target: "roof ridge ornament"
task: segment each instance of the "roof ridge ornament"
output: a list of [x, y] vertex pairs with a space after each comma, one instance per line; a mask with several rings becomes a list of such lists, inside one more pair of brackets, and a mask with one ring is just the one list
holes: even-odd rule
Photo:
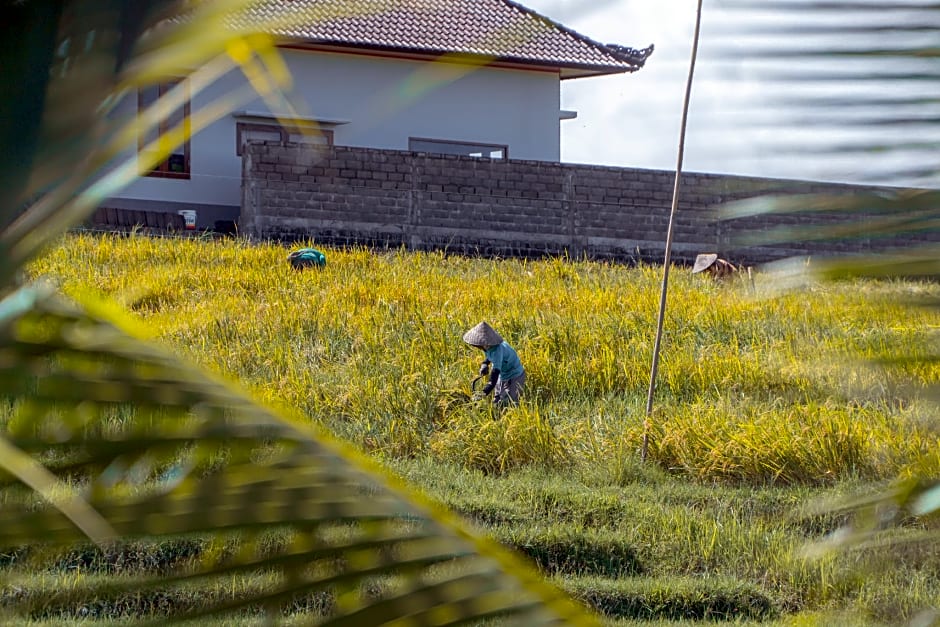
[[641, 49], [637, 49], [632, 47], [610, 43], [604, 45], [614, 57], [622, 61], [636, 64], [639, 68], [643, 66], [654, 50], [654, 44], [651, 43], [648, 47]]

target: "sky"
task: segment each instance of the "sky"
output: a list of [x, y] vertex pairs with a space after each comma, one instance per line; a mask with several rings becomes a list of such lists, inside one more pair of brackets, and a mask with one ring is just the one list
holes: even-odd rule
[[[910, 154], [903, 159], [884, 153], [822, 158], [811, 153], [824, 142], [859, 143], [909, 140], [912, 132], [940, 143], [935, 124], [921, 129], [870, 126], [848, 128], [841, 116], [848, 114], [844, 105], [831, 110], [834, 123], [822, 128], [818, 119], [801, 125], [796, 107], [780, 104], [798, 92], [816, 97], [827, 97], [833, 85], [770, 85], [764, 72], [775, 60], [757, 61], [745, 54], [758, 46], [790, 48], [814, 45], [813, 35], [774, 35], [774, 27], [781, 23], [781, 16], [757, 11], [746, 14], [730, 9], [724, 0], [705, 0], [686, 136], [683, 170], [801, 179], [890, 184], [923, 184], [924, 179], [899, 179], [896, 168], [909, 166]], [[561, 122], [562, 161], [673, 170], [676, 166], [683, 100], [689, 68], [697, 4], [696, 0], [521, 0], [522, 4], [597, 41], [642, 48], [652, 43], [656, 49], [643, 68], [634, 73], [569, 80], [562, 82], [561, 107], [579, 112], [576, 119]], [[845, 97], [854, 91], [871, 96], [873, 81], [859, 79], [838, 84], [838, 96]], [[814, 16], [814, 20], [844, 26], [865, 18], [844, 12]], [[869, 73], [871, 64], [853, 69], [849, 60], [827, 61], [837, 71]], [[922, 83], [909, 89], [926, 89], [929, 98], [937, 83]], [[855, 42], [862, 47], [871, 43], [863, 32]], [[905, 32], [897, 35], [915, 44], [917, 35]], [[794, 12], [786, 20], [807, 19]], [[934, 31], [919, 35], [928, 39], [937, 35]], [[844, 45], [852, 45], [853, 40], [847, 36]], [[804, 154], [790, 149], [811, 149]], [[782, 129], [783, 120], [793, 122]], [[832, 45], [831, 34], [824, 43]], [[807, 62], [801, 69], [813, 69]]]
[[[644, 68], [635, 73], [568, 80], [562, 83], [562, 108], [578, 111], [578, 118], [562, 121], [562, 160], [569, 162], [671, 169], [676, 165], [679, 126], [695, 16], [695, 2], [690, 0], [523, 0], [524, 5], [602, 43], [616, 43], [642, 49], [653, 42], [655, 49]], [[687, 157], [703, 166], [702, 155], [696, 157], [687, 149]]]

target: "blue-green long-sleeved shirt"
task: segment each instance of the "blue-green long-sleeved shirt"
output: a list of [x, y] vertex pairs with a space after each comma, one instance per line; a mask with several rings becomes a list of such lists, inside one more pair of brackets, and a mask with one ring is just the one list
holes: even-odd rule
[[499, 379], [506, 381], [510, 380], [523, 374], [524, 370], [516, 351], [504, 340], [501, 344], [486, 349], [485, 352], [486, 357], [492, 364], [493, 369], [499, 371]]

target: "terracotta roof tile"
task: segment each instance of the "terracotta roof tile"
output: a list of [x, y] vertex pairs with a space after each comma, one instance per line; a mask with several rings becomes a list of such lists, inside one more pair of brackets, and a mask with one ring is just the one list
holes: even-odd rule
[[604, 45], [575, 32], [510, 0], [259, 0], [242, 14], [238, 27], [249, 27], [262, 24], [264, 29], [289, 41], [437, 54], [451, 53], [562, 68], [564, 77], [636, 71], [641, 67], [653, 49], [636, 50], [625, 46]]

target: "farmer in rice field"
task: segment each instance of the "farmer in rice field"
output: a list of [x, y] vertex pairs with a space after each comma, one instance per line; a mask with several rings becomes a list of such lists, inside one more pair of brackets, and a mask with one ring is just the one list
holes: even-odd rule
[[481, 390], [484, 397], [492, 393], [494, 403], [502, 404], [507, 403], [518, 404], [520, 391], [526, 379], [526, 373], [516, 352], [487, 322], [481, 322], [464, 334], [463, 339], [466, 343], [484, 351], [485, 358], [480, 367], [479, 373], [483, 376], [490, 374], [489, 382]]
[[705, 273], [715, 279], [720, 280], [733, 276], [738, 269], [735, 265], [723, 259], [719, 258], [717, 254], [713, 253], [697, 255], [691, 274]]

